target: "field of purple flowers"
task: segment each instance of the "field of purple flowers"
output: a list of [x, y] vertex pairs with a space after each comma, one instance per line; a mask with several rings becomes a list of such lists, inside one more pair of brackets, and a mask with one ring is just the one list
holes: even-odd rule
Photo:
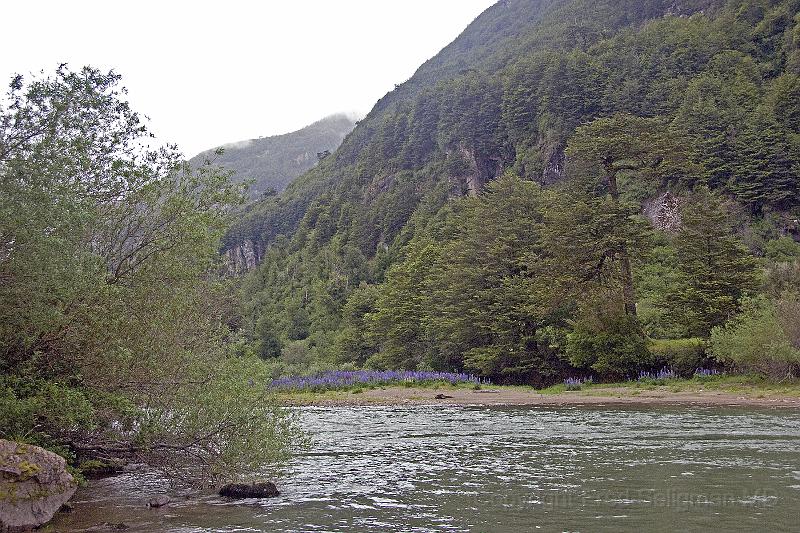
[[294, 391], [332, 390], [362, 385], [367, 386], [373, 386], [399, 384], [420, 384], [445, 383], [454, 385], [459, 384], [487, 384], [488, 382], [470, 374], [459, 373], [413, 371], [383, 371], [360, 370], [356, 371], [330, 371], [308, 376], [293, 376], [277, 378], [271, 382], [270, 388], [279, 390]]

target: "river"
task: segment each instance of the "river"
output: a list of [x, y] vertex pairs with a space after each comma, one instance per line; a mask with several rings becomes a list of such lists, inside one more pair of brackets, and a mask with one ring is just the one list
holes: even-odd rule
[[161, 509], [146, 508], [147, 498], [168, 488], [156, 475], [128, 474], [91, 483], [76, 494], [74, 513], [60, 515], [53, 526], [58, 531], [80, 531], [102, 523], [125, 523], [130, 531], [209, 532], [263, 532], [328, 531], [388, 532], [466, 531], [523, 533], [529, 531], [555, 532], [686, 531], [713, 529], [719, 531], [800, 531], [800, 414], [798, 410], [704, 407], [460, 407], [454, 406], [300, 408], [302, 424], [313, 438], [313, 447], [295, 460], [286, 479], [280, 482], [281, 497], [263, 501], [230, 502], [220, 497], [172, 494], [173, 504]]

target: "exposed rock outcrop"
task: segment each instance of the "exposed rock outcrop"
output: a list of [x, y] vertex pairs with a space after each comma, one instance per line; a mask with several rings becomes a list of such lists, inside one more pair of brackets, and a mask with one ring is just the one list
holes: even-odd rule
[[462, 175], [453, 177], [462, 181], [464, 187], [467, 194], [471, 196], [476, 196], [481, 193], [486, 184], [497, 177], [502, 173], [502, 160], [498, 157], [479, 157], [474, 150], [462, 146], [457, 150], [467, 167], [466, 172]]
[[48, 522], [67, 500], [71, 498], [77, 488], [77, 484], [72, 476], [67, 472], [65, 460], [60, 456], [39, 447], [0, 439], [0, 531], [22, 531], [40, 526]]
[[680, 198], [672, 193], [668, 191], [660, 195], [645, 202], [643, 206], [643, 212], [654, 227], [660, 230], [672, 232], [676, 231], [680, 229], [681, 219], [680, 213], [681, 203]]
[[547, 160], [547, 163], [542, 173], [540, 184], [545, 185], [550, 185], [561, 182], [565, 179], [566, 173], [565, 167], [566, 163], [566, 159], [564, 149], [562, 146], [558, 146], [556, 149], [552, 150]]
[[229, 249], [224, 252], [225, 261], [229, 275], [234, 276], [243, 275], [254, 270], [260, 262], [262, 257], [263, 251], [258, 244], [247, 238], [234, 247]]

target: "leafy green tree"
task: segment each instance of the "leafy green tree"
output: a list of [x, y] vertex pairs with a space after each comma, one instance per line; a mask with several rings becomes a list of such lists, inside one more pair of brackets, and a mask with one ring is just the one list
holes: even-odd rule
[[653, 358], [648, 351], [646, 340], [635, 317], [624, 313], [624, 309], [619, 300], [619, 293], [607, 290], [596, 292], [581, 302], [572, 330], [567, 336], [564, 351], [571, 364], [576, 367], [591, 369], [608, 379], [626, 379], [652, 364]]
[[256, 332], [259, 343], [258, 346], [258, 354], [263, 359], [272, 359], [280, 357], [283, 347], [280, 337], [275, 325], [270, 316], [265, 314], [259, 318], [256, 328]]
[[378, 287], [365, 284], [352, 292], [343, 308], [343, 324], [337, 335], [336, 341], [335, 358], [339, 363], [352, 363], [360, 367], [364, 365], [368, 359], [376, 353], [376, 339], [370, 335], [370, 326], [369, 322], [371, 315], [377, 311], [376, 302], [378, 295]]
[[[792, 374], [794, 369], [800, 365], [800, 347], [792, 341], [787, 332], [782, 323], [781, 316], [775, 302], [763, 297], [744, 300], [741, 313], [723, 326], [716, 326], [711, 333], [711, 350], [716, 359], [741, 370], [756, 372], [775, 379], [784, 379]], [[799, 317], [796, 313], [792, 318], [794, 324]]]
[[490, 183], [478, 199], [465, 200], [447, 222], [451, 232], [448, 242], [444, 243], [425, 285], [430, 299], [426, 322], [427, 334], [434, 347], [431, 367], [445, 369], [466, 369], [495, 380], [537, 383], [547, 382], [559, 366], [543, 330], [558, 321], [557, 312], [550, 304], [548, 289], [541, 275], [541, 231], [544, 207], [550, 198], [537, 184], [521, 180], [513, 174], [507, 174]]
[[539, 186], [510, 174], [491, 182], [481, 197], [462, 199], [448, 214], [435, 242], [428, 238], [411, 241], [406, 260], [390, 270], [386, 283], [379, 289], [373, 320], [372, 337], [381, 341], [381, 350], [371, 362], [391, 367], [422, 367], [451, 371], [467, 370], [500, 381], [547, 383], [562, 365], [551, 345], [548, 327], [558, 324], [561, 316], [542, 273], [540, 258], [541, 246], [540, 235], [544, 205], [551, 199]]
[[424, 284], [438, 251], [435, 244], [426, 238], [421, 238], [410, 243], [407, 257], [404, 261], [393, 266], [387, 273], [387, 280], [376, 300], [377, 311], [372, 315], [370, 328], [375, 338], [379, 340], [379, 353], [369, 359], [366, 364], [377, 367], [415, 369], [424, 361], [429, 348], [429, 343], [425, 333], [424, 318], [429, 310], [427, 293]]
[[761, 212], [765, 206], [785, 210], [800, 204], [800, 183], [797, 178], [800, 173], [800, 162], [793, 157], [791, 145], [787, 141], [787, 132], [769, 117], [760, 112], [751, 117], [748, 123], [736, 137], [735, 146], [737, 153], [727, 188], [736, 198], [756, 212]]
[[206, 166], [191, 173], [174, 147], [147, 150], [148, 133], [139, 116], [127, 105], [118, 75], [87, 68], [73, 72], [62, 66], [52, 76], [29, 80], [16, 76], [0, 106], [0, 370], [0, 412], [12, 414], [0, 427], [1, 437], [31, 441], [84, 455], [122, 453], [214, 481], [246, 473], [255, 462], [278, 468], [298, 434], [291, 415], [270, 402], [263, 387], [247, 380], [258, 379], [258, 360], [231, 357], [223, 340], [230, 332], [224, 323], [230, 312], [227, 284], [214, 275], [219, 268], [218, 246], [232, 208], [241, 200], [242, 190], [229, 184], [227, 174]]
[[685, 325], [688, 335], [706, 337], [713, 327], [723, 324], [736, 313], [742, 296], [757, 289], [758, 281], [755, 261], [734, 233], [722, 199], [702, 187], [688, 198], [682, 210], [681, 227], [676, 236], [674, 244], [678, 260], [676, 266], [681, 278], [675, 290], [666, 297], [669, 311], [676, 321]]

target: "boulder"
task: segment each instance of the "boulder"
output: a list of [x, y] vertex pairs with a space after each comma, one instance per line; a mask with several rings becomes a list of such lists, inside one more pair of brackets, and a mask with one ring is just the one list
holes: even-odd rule
[[154, 497], [150, 498], [148, 505], [149, 507], [154, 508], [162, 507], [170, 503], [170, 498], [165, 495], [159, 495]]
[[242, 499], [243, 498], [267, 498], [279, 496], [280, 493], [274, 483], [270, 482], [262, 482], [264, 483], [244, 484], [229, 484], [225, 485], [220, 489], [219, 494], [226, 497]]
[[77, 483], [67, 471], [65, 460], [60, 456], [39, 447], [0, 439], [0, 531], [18, 531], [34, 528], [47, 523], [62, 506], [66, 502], [71, 498], [77, 487]]

